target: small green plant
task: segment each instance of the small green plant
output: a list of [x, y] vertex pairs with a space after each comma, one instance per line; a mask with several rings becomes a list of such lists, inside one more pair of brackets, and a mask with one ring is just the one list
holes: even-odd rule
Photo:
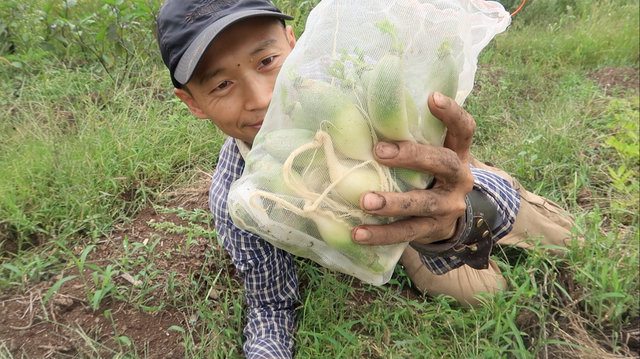
[[50, 275], [50, 269], [58, 264], [59, 258], [53, 255], [48, 255], [33, 254], [18, 257], [13, 260], [4, 262], [0, 264], [0, 289], [9, 286], [18, 286], [25, 290], [31, 284], [46, 280]]
[[151, 222], [147, 224], [154, 229], [165, 231], [165, 233], [184, 234], [186, 238], [184, 247], [179, 249], [184, 251], [188, 250], [193, 243], [198, 243], [198, 238], [202, 238], [209, 239], [216, 238], [216, 233], [212, 226], [212, 215], [209, 211], [205, 211], [197, 208], [193, 210], [186, 210], [180, 207], [174, 209], [156, 205], [154, 209], [161, 213], [174, 213], [180, 218], [188, 221], [187, 226], [179, 225], [169, 221], [161, 222]]
[[[112, 329], [114, 333], [114, 341], [118, 346], [120, 350], [120, 354], [131, 351], [133, 349], [135, 353], [135, 348], [131, 339], [126, 336], [121, 335], [117, 325], [116, 324], [112, 314], [112, 310], [110, 309], [104, 311], [103, 315], [110, 321]], [[117, 356], [120, 357], [120, 355]]]
[[[108, 264], [104, 269], [93, 263], [87, 262], [87, 257], [97, 246], [92, 244], [87, 246], [81, 251], [79, 256], [75, 256], [73, 253], [69, 253], [82, 281], [85, 292], [90, 308], [94, 311], [98, 310], [103, 299], [116, 293], [116, 286], [114, 279], [120, 272], [114, 264]], [[91, 270], [91, 281], [87, 279], [86, 269]]]
[[631, 218], [637, 214], [639, 207], [638, 200], [640, 196], [639, 179], [640, 159], [639, 122], [639, 96], [628, 99], [615, 99], [610, 102], [605, 113], [608, 118], [607, 127], [613, 132], [604, 139], [603, 146], [614, 149], [618, 156], [618, 161], [612, 161], [613, 165], [608, 165], [607, 167], [612, 187], [617, 191], [618, 195], [613, 194], [612, 208], [622, 214], [626, 223], [638, 225], [637, 221], [633, 223]]
[[114, 281], [116, 275], [120, 273], [113, 264], [108, 264], [104, 269], [94, 264], [87, 264], [86, 267], [92, 269], [93, 287], [88, 293], [89, 304], [94, 311], [98, 310], [103, 299], [113, 294], [116, 285]]
[[[585, 288], [584, 299], [585, 311], [593, 316], [593, 325], [602, 325], [606, 323], [615, 326], [621, 326], [629, 316], [637, 316], [639, 307], [637, 300], [639, 281], [637, 274], [637, 263], [640, 259], [638, 252], [632, 248], [637, 248], [639, 243], [638, 234], [620, 230], [613, 230], [592, 239], [593, 245], [580, 246], [575, 254], [571, 256], [572, 268], [576, 270], [575, 279]], [[598, 218], [600, 210], [594, 210], [585, 220], [592, 221], [592, 229], [603, 225], [602, 219]], [[624, 259], [614, 254], [619, 250], [624, 251]]]
[[72, 276], [63, 277], [58, 280], [57, 282], [52, 285], [42, 300], [42, 305], [45, 306], [47, 302], [56, 291], [58, 291], [64, 282], [71, 280], [77, 277], [76, 275], [72, 275]]

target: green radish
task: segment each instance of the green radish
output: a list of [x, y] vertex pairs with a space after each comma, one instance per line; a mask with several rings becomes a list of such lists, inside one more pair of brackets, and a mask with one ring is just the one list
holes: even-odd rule
[[299, 82], [298, 91], [299, 101], [311, 122], [321, 123], [321, 128], [325, 128], [332, 138], [336, 149], [344, 156], [365, 161], [373, 159], [372, 151], [373, 141], [369, 126], [357, 107], [349, 101], [344, 93], [329, 84], [319, 81], [305, 79]]
[[406, 103], [407, 115], [409, 131], [412, 135], [414, 139], [417, 143], [423, 144], [427, 144], [427, 141], [423, 138], [422, 133], [420, 126], [420, 119], [419, 112], [413, 97], [407, 88], [405, 88]]
[[[427, 187], [433, 179], [433, 175], [409, 169], [401, 168], [395, 168], [392, 172], [394, 175], [408, 186], [407, 190], [418, 189], [423, 189]], [[416, 142], [423, 144], [426, 142], [422, 137], [419, 125], [419, 114], [415, 102], [408, 89], [405, 86], [405, 94], [407, 114], [408, 124], [409, 130]]]
[[[354, 168], [346, 165], [335, 163], [329, 166], [329, 172], [333, 182], [338, 181], [334, 189], [342, 198], [354, 206], [359, 207], [359, 200], [362, 193], [370, 191], [381, 191], [382, 189], [377, 171], [369, 167]], [[352, 166], [358, 165], [353, 161]]]
[[[316, 238], [320, 238], [314, 224], [311, 220], [296, 215], [279, 205], [276, 205], [270, 208], [269, 216], [272, 221], [289, 226], [304, 233], [308, 233]], [[240, 203], [234, 202], [229, 209], [230, 215], [234, 223], [240, 228], [258, 234], [265, 228], [264, 223], [258, 224], [254, 215], [249, 213]], [[309, 256], [304, 252], [305, 248], [296, 245], [285, 241], [277, 241], [274, 245], [286, 251], [302, 256]]]
[[[315, 132], [299, 128], [292, 129], [282, 129], [269, 132], [260, 137], [259, 144], [263, 150], [272, 156], [277, 160], [284, 163], [292, 152], [301, 147], [315, 140]], [[324, 154], [320, 148], [306, 151], [296, 156], [292, 165], [299, 168], [314, 167], [325, 163]]]
[[335, 217], [332, 213], [324, 211], [315, 211], [307, 214], [307, 217], [315, 223], [322, 239], [330, 246], [336, 249], [341, 253], [351, 258], [354, 262], [363, 264], [375, 271], [380, 273], [384, 271], [384, 267], [378, 262], [378, 256], [370, 247], [358, 244], [352, 240], [351, 233], [353, 227], [343, 220]]
[[375, 25], [384, 33], [391, 35], [392, 39], [390, 50], [377, 63], [372, 72], [368, 81], [367, 98], [367, 106], [371, 121], [374, 127], [383, 139], [394, 141], [414, 140], [409, 130], [409, 123], [406, 106], [407, 102], [406, 96], [407, 92], [403, 82], [402, 44], [398, 41], [396, 29], [388, 19]]
[[356, 103], [360, 105], [363, 112], [367, 114], [369, 113], [368, 108], [368, 88], [373, 72], [372, 68], [368, 70], [363, 70], [358, 77], [358, 80], [354, 91], [356, 95], [357, 99]]
[[369, 84], [370, 84], [373, 73], [373, 72], [372, 68], [371, 70], [364, 70], [359, 77], [359, 82], [363, 92], [368, 93]]
[[402, 61], [400, 56], [391, 53], [387, 53], [378, 63], [373, 71], [372, 78], [368, 90], [368, 109], [373, 126], [384, 140], [397, 141], [414, 140], [410, 132], [406, 107], [407, 100], [404, 85], [402, 81]]
[[324, 144], [325, 154], [330, 177], [336, 193], [346, 201], [356, 207], [359, 207], [359, 199], [361, 194], [367, 191], [382, 191], [382, 185], [380, 177], [377, 171], [369, 166], [356, 167], [362, 162], [352, 161], [347, 165], [342, 163], [337, 157], [331, 144], [331, 140], [326, 135], [321, 132], [317, 134], [319, 135]]
[[313, 223], [307, 218], [301, 216], [281, 206], [276, 205], [271, 208], [269, 212], [269, 217], [274, 221], [292, 228], [304, 233], [306, 233], [317, 237], [318, 233], [316, 233]]
[[[253, 168], [253, 167], [260, 159], [266, 155], [266, 154], [260, 151], [251, 151], [246, 155], [245, 162], [245, 168]], [[254, 141], [255, 144], [259, 140], [257, 140], [260, 135], [261, 137], [261, 133], [259, 132]]]
[[304, 129], [295, 128], [293, 129], [281, 129], [268, 132], [263, 136], [260, 137], [259, 145], [262, 146], [262, 149], [279, 161], [284, 162], [292, 151], [306, 144], [314, 141], [315, 137], [315, 132]]
[[[411, 133], [419, 133], [419, 116], [417, 107], [409, 91], [401, 81], [402, 77], [401, 62], [398, 56], [387, 54], [378, 64], [374, 70], [369, 86], [369, 102], [368, 106], [372, 121], [377, 131], [382, 135], [383, 139], [394, 141], [417, 141]], [[395, 172], [396, 176], [410, 187], [407, 189], [425, 188], [430, 175], [408, 169], [397, 168]], [[382, 84], [395, 84], [385, 89]], [[392, 76], [379, 76], [385, 73]]]
[[406, 87], [404, 89], [406, 102], [405, 103], [407, 116], [407, 120], [408, 128], [413, 137], [417, 140], [415, 137], [414, 133], [419, 133], [419, 114], [418, 109], [412, 95]]
[[311, 167], [301, 172], [302, 178], [307, 188], [311, 191], [317, 193], [322, 193], [330, 183], [329, 182], [328, 169], [325, 164], [320, 166]]
[[420, 127], [424, 138], [430, 145], [439, 146], [443, 144], [446, 133], [446, 128], [443, 122], [438, 119], [430, 112], [428, 104], [428, 96], [433, 92], [437, 91], [448, 97], [455, 99], [457, 93], [459, 77], [459, 71], [452, 53], [450, 40], [445, 40], [437, 51], [437, 58], [430, 70], [424, 92], [425, 95], [422, 108], [422, 115], [420, 123]]
[[311, 116], [305, 111], [300, 102], [295, 102], [290, 108], [289, 112], [287, 113], [291, 119], [293, 128], [303, 129], [315, 132], [315, 131], [319, 130], [319, 120]]
[[408, 185], [407, 190], [420, 189], [425, 189], [430, 183], [433, 177], [432, 175], [409, 169], [403, 168], [391, 168], [391, 174], [394, 175], [398, 179], [399, 179], [407, 185]]
[[[293, 196], [297, 196], [297, 193], [290, 188], [285, 184], [283, 172], [283, 164], [271, 156], [269, 155], [265, 155], [259, 160], [253, 163], [250, 168], [251, 175], [254, 179], [254, 183], [259, 183], [266, 191], [277, 194]], [[294, 171], [291, 171], [293, 181], [297, 186], [304, 187], [304, 182], [298, 173]]]

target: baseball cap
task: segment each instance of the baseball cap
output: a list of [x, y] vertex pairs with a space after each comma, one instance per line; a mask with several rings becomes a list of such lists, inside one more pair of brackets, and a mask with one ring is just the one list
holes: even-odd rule
[[259, 16], [270, 16], [284, 20], [292, 20], [293, 17], [282, 13], [279, 9], [268, 0], [167, 0], [162, 6], [157, 17], [157, 30], [158, 42], [163, 60], [170, 71], [172, 82], [176, 88], [180, 88], [190, 80], [202, 57], [213, 40], [227, 27], [243, 19]]

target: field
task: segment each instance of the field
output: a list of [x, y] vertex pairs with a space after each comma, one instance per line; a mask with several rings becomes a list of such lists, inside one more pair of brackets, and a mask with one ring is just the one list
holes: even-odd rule
[[[207, 205], [208, 186], [224, 136], [209, 122], [196, 119], [176, 97], [156, 47], [153, 24], [160, 0], [26, 0], [0, 0], [0, 358], [242, 358], [244, 303], [242, 283], [218, 239]], [[639, 153], [639, 3], [631, 0], [528, 0], [505, 33], [498, 35], [480, 55], [475, 87], [463, 106], [479, 124], [472, 149], [477, 158], [496, 164], [519, 179], [529, 189], [561, 204], [576, 216], [575, 236], [586, 238], [582, 245], [572, 245], [563, 260], [540, 252], [502, 248], [493, 252], [511, 287], [474, 308], [458, 307], [450, 297], [423, 297], [413, 287], [400, 265], [387, 285], [376, 287], [325, 269], [305, 259], [297, 259], [301, 290], [295, 358], [640, 358]], [[306, 15], [318, 1], [282, 0], [274, 2], [297, 19], [291, 23], [298, 35], [303, 34]], [[511, 12], [521, 4], [519, 0], [502, 0]]]

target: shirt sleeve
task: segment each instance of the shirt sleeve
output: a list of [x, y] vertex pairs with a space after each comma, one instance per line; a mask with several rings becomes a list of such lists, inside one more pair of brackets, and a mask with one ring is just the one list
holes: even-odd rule
[[210, 208], [214, 216], [217, 233], [244, 282], [245, 296], [248, 306], [246, 319], [247, 323], [243, 332], [246, 339], [243, 348], [247, 359], [268, 358], [292, 358], [294, 345], [295, 317], [295, 309], [299, 302], [298, 284], [293, 255], [275, 247], [257, 235], [236, 227], [232, 221], [227, 208], [227, 198], [231, 184], [241, 176], [244, 166], [244, 162], [233, 139], [229, 138], [222, 148], [210, 190]]
[[[496, 205], [498, 216], [501, 220], [499, 225], [494, 231], [492, 239], [494, 243], [509, 233], [513, 227], [518, 211], [521, 197], [508, 181], [491, 172], [479, 169], [471, 165], [471, 171], [474, 177], [474, 189], [481, 191]], [[435, 274], [444, 274], [455, 268], [461, 267], [464, 263], [456, 256], [446, 257], [435, 257], [431, 258], [420, 255], [421, 260], [428, 269]]]

